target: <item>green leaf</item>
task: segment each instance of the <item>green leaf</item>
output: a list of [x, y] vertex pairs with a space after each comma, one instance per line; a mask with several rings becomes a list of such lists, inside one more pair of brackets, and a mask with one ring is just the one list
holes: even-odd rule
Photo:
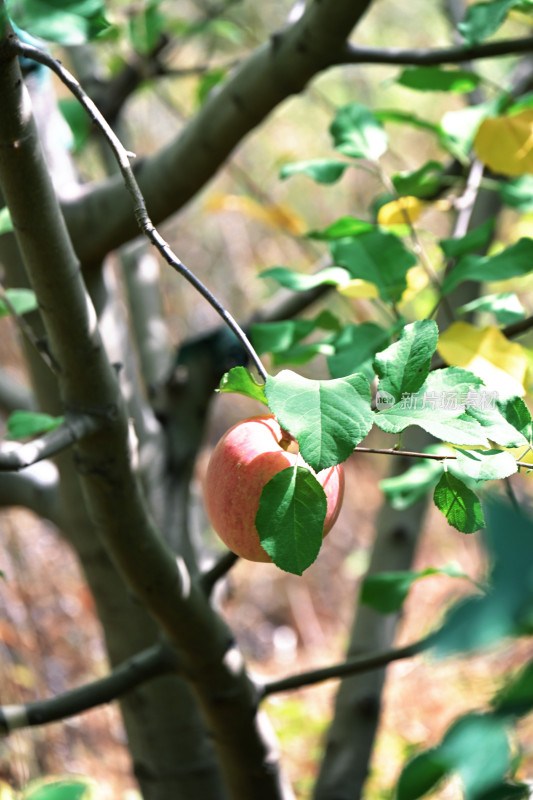
[[494, 713], [503, 716], [523, 716], [533, 710], [533, 661], [529, 661], [519, 672], [517, 675], [502, 688], [494, 698], [491, 705]]
[[468, 8], [463, 21], [458, 24], [458, 29], [468, 44], [473, 44], [482, 41], [497, 31], [505, 20], [510, 9], [518, 3], [518, 0], [490, 0], [490, 2], [482, 2], [472, 5]]
[[361, 375], [356, 374], [333, 380], [310, 380], [286, 369], [274, 377], [268, 376], [265, 388], [269, 406], [283, 428], [289, 431], [298, 441], [302, 457], [317, 472], [327, 467], [343, 462], [353, 451], [355, 447], [370, 431], [373, 419], [370, 403], [371, 399], [368, 381]]
[[270, 278], [276, 280], [279, 285], [294, 291], [306, 291], [321, 285], [327, 284], [332, 285], [341, 285], [349, 282], [352, 276], [349, 271], [340, 267], [330, 267], [322, 270], [314, 274], [308, 274], [292, 271], [284, 267], [273, 267], [260, 273], [259, 277], [264, 278]]
[[359, 325], [345, 325], [343, 332], [333, 341], [334, 353], [327, 358], [327, 364], [332, 378], [340, 378], [361, 371], [369, 380], [373, 380], [374, 375], [372, 367], [372, 361], [376, 353], [385, 345], [389, 344], [391, 332], [373, 322], [366, 322]]
[[448, 69], [436, 67], [406, 67], [396, 79], [397, 83], [408, 88], [419, 91], [438, 91], [460, 93], [471, 92], [480, 84], [480, 77], [473, 72], [460, 69]]
[[144, 55], [149, 55], [154, 49], [158, 43], [161, 34], [164, 29], [166, 20], [164, 15], [159, 11], [160, 0], [151, 0], [136, 9], [136, 13], [129, 15], [129, 33], [130, 41], [134, 50], [138, 53]]
[[84, 777], [74, 778], [70, 776], [66, 776], [65, 778], [57, 779], [44, 778], [33, 781], [25, 787], [22, 793], [22, 800], [93, 800], [97, 795], [96, 784], [88, 778]]
[[382, 614], [388, 614], [400, 611], [414, 582], [429, 576], [442, 575], [464, 579], [470, 579], [467, 575], [459, 570], [453, 565], [441, 568], [429, 567], [420, 571], [407, 571], [385, 572], [367, 576], [362, 583], [360, 598], [360, 603], [370, 607]]
[[[410, 425], [417, 425], [438, 438], [455, 444], [488, 446], [489, 442], [482, 425], [466, 413], [462, 394], [466, 397], [471, 389], [482, 384], [481, 380], [464, 369], [451, 367], [431, 372], [422, 387], [415, 394], [406, 394], [400, 401], [389, 407], [383, 401], [381, 410], [375, 415], [375, 424], [387, 433], [400, 433]], [[387, 395], [383, 393], [386, 400]]]
[[378, 286], [381, 298], [386, 301], [398, 302], [407, 287], [406, 276], [407, 272], [416, 262], [416, 258], [395, 235], [380, 230], [376, 230], [351, 238], [340, 239], [331, 243], [331, 252], [334, 262], [348, 269], [351, 277], [363, 279], [371, 282]]
[[5, 205], [0, 211], [0, 235], [13, 231], [13, 225], [10, 213], [8, 208]]
[[503, 447], [517, 447], [528, 444], [527, 439], [511, 424], [503, 417], [497, 405], [492, 406], [485, 404], [467, 404], [466, 413], [477, 421], [482, 426], [487, 437], [491, 440]]
[[381, 124], [370, 110], [357, 102], [340, 108], [330, 127], [330, 131], [335, 148], [347, 156], [358, 159], [376, 160], [387, 150], [388, 142], [388, 137]]
[[501, 783], [510, 766], [510, 750], [505, 721], [490, 714], [472, 713], [462, 717], [451, 725], [444, 737], [439, 749], [441, 755], [449, 765], [449, 770], [458, 773], [463, 784], [465, 799], [475, 800], [486, 791]]
[[434, 501], [436, 506], [445, 516], [449, 524], [463, 533], [472, 533], [486, 527], [480, 502], [478, 496], [460, 480], [449, 472], [444, 472], [434, 490]]
[[520, 433], [521, 433], [529, 444], [533, 441], [533, 425], [531, 415], [527, 406], [521, 397], [514, 397], [504, 401], [497, 401], [497, 406], [504, 419]]
[[[514, 458], [512, 454], [506, 451], [497, 450], [475, 451], [463, 450], [456, 447], [456, 463], [462, 473], [469, 478], [483, 481], [501, 479], [508, 477], [517, 472], [517, 466]], [[453, 473], [457, 474], [455, 468]]]
[[[443, 462], [435, 459], [419, 459], [408, 469], [400, 475], [384, 479], [379, 482], [379, 487], [392, 507], [399, 510], [407, 509], [416, 502], [424, 498], [430, 490], [434, 488], [443, 473]], [[441, 452], [443, 448], [439, 445], [427, 447], [425, 452]]]
[[447, 762], [441, 755], [439, 749], [435, 748], [418, 754], [403, 767], [396, 789], [396, 800], [416, 800], [429, 792], [446, 776], [449, 770]]
[[498, 114], [502, 101], [500, 97], [495, 100], [490, 100], [475, 106], [460, 109], [456, 111], [450, 111], [443, 115], [440, 125], [440, 142], [445, 148], [459, 159], [465, 162], [469, 159], [469, 155], [476, 134], [480, 124], [486, 117]]
[[414, 196], [422, 199], [433, 196], [442, 186], [442, 179], [445, 171], [443, 165], [439, 162], [434, 160], [430, 160], [419, 169], [411, 172], [397, 174], [392, 177], [392, 181], [397, 193], [401, 196]]
[[[23, 288], [19, 289], [6, 289], [5, 294], [7, 299], [17, 315], [23, 315], [37, 309], [38, 307], [37, 299], [33, 290]], [[11, 310], [5, 302], [0, 297], [0, 318], [11, 314]]]
[[71, 131], [74, 142], [74, 152], [80, 152], [89, 139], [91, 131], [91, 122], [85, 110], [76, 99], [63, 98], [59, 100], [59, 108]]
[[217, 391], [224, 393], [239, 393], [268, 405], [264, 390], [264, 386], [258, 383], [245, 367], [237, 366], [229, 370], [222, 378]]
[[414, 128], [427, 131], [440, 137], [441, 131], [439, 126], [412, 113], [394, 109], [382, 109], [374, 112], [376, 118], [381, 122], [389, 122], [408, 125]]
[[332, 184], [338, 181], [343, 175], [345, 171], [350, 165], [349, 163], [333, 159], [329, 159], [323, 158], [292, 163], [284, 165], [280, 171], [280, 178], [284, 180], [296, 174], [303, 174], [309, 177], [318, 183], [325, 184]]
[[436, 323], [432, 320], [421, 320], [408, 325], [403, 329], [400, 339], [385, 350], [377, 354], [374, 360], [374, 369], [379, 379], [378, 391], [389, 393], [397, 403], [405, 393], [416, 393], [424, 383], [429, 373], [432, 357], [435, 351], [438, 339], [438, 329]]
[[505, 780], [500, 783], [492, 785], [490, 789], [476, 795], [476, 800], [529, 800], [531, 793], [531, 787], [524, 783], [510, 782]]
[[465, 314], [473, 312], [489, 312], [494, 314], [498, 323], [502, 325], [508, 325], [525, 318], [527, 312], [514, 292], [506, 292], [496, 294], [486, 295], [470, 302], [458, 308], [457, 312], [461, 314]]
[[311, 231], [306, 234], [307, 238], [319, 240], [328, 241], [346, 237], [354, 237], [360, 234], [374, 230], [375, 224], [349, 216], [345, 216], [340, 218], [335, 222], [323, 230], [319, 231]]
[[293, 466], [280, 471], [263, 488], [255, 523], [264, 549], [278, 567], [288, 572], [299, 575], [315, 561], [322, 543], [323, 527], [327, 511], [327, 501], [325, 493], [319, 482], [307, 468], [299, 466]]
[[316, 326], [314, 320], [300, 319], [294, 320], [283, 320], [275, 322], [261, 323], [252, 324], [250, 331], [252, 343], [254, 347], [259, 354], [266, 352], [281, 352], [288, 349], [305, 337], [314, 330]]
[[533, 209], [533, 176], [529, 175], [525, 175], [518, 178], [511, 180], [502, 181], [499, 185], [498, 191], [503, 203], [511, 207], [523, 212]]
[[51, 431], [58, 427], [63, 423], [65, 418], [61, 416], [56, 417], [43, 413], [34, 412], [18, 410], [11, 413], [7, 421], [7, 434], [10, 439], [20, 439], [33, 436]]
[[224, 68], [215, 68], [205, 71], [200, 77], [196, 89], [196, 98], [199, 105], [202, 105], [206, 101], [214, 87], [220, 84], [225, 78], [227, 74], [227, 70]]
[[487, 531], [483, 536], [491, 561], [491, 571], [488, 591], [485, 595], [471, 597], [453, 606], [444, 624], [438, 633], [436, 655], [443, 656], [487, 647], [503, 637], [524, 635], [533, 631], [533, 522], [527, 515], [501, 502], [492, 501], [487, 504]]
[[441, 240], [439, 244], [444, 254], [448, 258], [457, 258], [466, 254], [480, 250], [488, 246], [493, 235], [495, 224], [495, 219], [491, 218], [482, 224], [471, 230], [462, 237]]
[[533, 240], [524, 237], [514, 244], [493, 256], [484, 256], [468, 255], [461, 258], [457, 265], [450, 271], [443, 281], [442, 290], [443, 294], [448, 294], [462, 282], [468, 280], [484, 282], [503, 280], [514, 277], [526, 275], [533, 272]]
[[105, 0], [8, 0], [7, 6], [9, 15], [21, 29], [28, 31], [34, 36], [63, 45], [73, 46], [82, 44], [96, 37], [109, 27], [109, 23], [105, 17]]

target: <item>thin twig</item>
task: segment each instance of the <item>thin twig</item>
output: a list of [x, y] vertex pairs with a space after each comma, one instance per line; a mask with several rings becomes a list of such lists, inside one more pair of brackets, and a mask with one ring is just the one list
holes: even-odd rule
[[245, 333], [235, 319], [190, 269], [183, 263], [156, 229], [149, 217], [145, 201], [130, 164], [130, 160], [135, 156], [124, 147], [95, 104], [82, 88], [77, 79], [56, 60], [39, 49], [24, 43], [13, 36], [12, 40], [14, 52], [18, 55], [37, 61], [52, 70], [82, 105], [106, 138], [114, 153], [126, 186], [132, 198], [134, 215], [141, 230], [161, 254], [167, 263], [191, 284], [217, 312], [242, 343], [262, 378], [266, 381], [267, 373], [259, 357]]
[[436, 637], [434, 633], [425, 638], [407, 646], [369, 655], [365, 655], [346, 660], [332, 666], [309, 671], [270, 682], [258, 687], [260, 701], [270, 695], [284, 691], [294, 690], [329, 680], [371, 671], [387, 665], [396, 661], [412, 657], [430, 648], [434, 644]]
[[96, 432], [102, 427], [104, 420], [103, 416], [84, 414], [69, 414], [62, 424], [42, 436], [24, 444], [8, 441], [4, 441], [0, 447], [0, 472], [13, 471], [18, 471], [38, 462], [56, 455], [84, 437]]
[[239, 559], [239, 556], [230, 551], [220, 557], [218, 561], [207, 571], [200, 576], [200, 584], [205, 592], [209, 597], [217, 582], [226, 575]]
[[44, 724], [65, 719], [101, 705], [111, 702], [140, 685], [158, 676], [177, 671], [178, 665], [175, 657], [169, 647], [162, 644], [158, 644], [137, 654], [114, 669], [108, 676], [64, 693], [58, 696], [23, 704], [0, 707], [0, 735], [6, 735], [15, 730]]
[[[392, 456], [396, 456], [416, 458], [421, 458], [440, 461], [453, 460], [457, 460], [457, 455], [453, 454], [443, 454], [427, 453], [389, 448], [375, 448], [360, 446], [356, 446], [353, 452], [362, 452], [372, 454], [378, 454]], [[528, 469], [533, 469], [533, 464], [518, 460], [515, 462], [518, 467], [524, 467]]]
[[444, 48], [418, 49], [376, 48], [352, 45], [347, 45], [339, 57], [334, 59], [334, 64], [377, 64], [431, 66], [454, 63], [460, 64], [468, 61], [533, 52], [533, 36], [514, 39], [509, 39], [467, 46], [456, 46]]

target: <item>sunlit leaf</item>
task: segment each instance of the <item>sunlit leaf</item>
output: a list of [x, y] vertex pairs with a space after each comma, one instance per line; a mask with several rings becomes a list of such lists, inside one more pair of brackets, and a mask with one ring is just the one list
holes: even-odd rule
[[482, 121], [475, 137], [474, 146], [478, 158], [494, 172], [511, 176], [519, 176], [533, 172], [533, 109], [526, 109], [514, 115], [488, 118]]
[[0, 211], [0, 235], [11, 232], [13, 229], [13, 225], [8, 207], [4, 206]]
[[493, 480], [506, 478], [517, 472], [517, 466], [514, 457], [510, 452], [499, 450], [481, 450], [469, 451], [456, 448], [457, 459], [456, 463], [462, 473], [469, 478], [476, 480]]
[[55, 417], [44, 413], [21, 410], [16, 410], [9, 415], [6, 426], [8, 437], [12, 439], [20, 439], [33, 436], [51, 431], [60, 426], [65, 421], [63, 416]]
[[449, 524], [463, 533], [472, 533], [485, 527], [485, 523], [480, 501], [476, 494], [451, 472], [444, 472], [435, 488], [433, 497], [436, 506], [445, 516]]
[[18, 315], [23, 315], [37, 309], [38, 305], [36, 296], [33, 290], [24, 288], [14, 288], [5, 290], [5, 296], [8, 303], [0, 298], [0, 318], [11, 314], [11, 308]]
[[520, 344], [508, 340], [497, 327], [490, 327], [479, 329], [465, 322], [455, 322], [439, 338], [437, 350], [446, 363], [466, 368], [482, 378], [488, 388], [498, 392], [501, 400], [507, 397], [524, 395], [527, 382], [528, 359], [524, 350]]
[[416, 393], [426, 381], [438, 338], [438, 329], [436, 323], [432, 320], [422, 320], [410, 324], [403, 329], [400, 339], [385, 350], [377, 354], [374, 363], [374, 369], [379, 379], [378, 390], [391, 394], [397, 402], [401, 400], [403, 395]]
[[331, 380], [310, 380], [286, 369], [275, 376], [268, 376], [265, 388], [269, 406], [283, 428], [289, 431], [298, 441], [302, 458], [317, 471], [342, 462], [350, 455], [355, 447], [370, 431], [373, 419], [370, 403], [370, 388], [367, 379], [358, 374]]
[[472, 280], [485, 282], [503, 280], [529, 274], [533, 271], [533, 240], [523, 237], [517, 242], [493, 256], [465, 255], [443, 280], [442, 291], [445, 295], [450, 292], [463, 281]]
[[388, 137], [381, 124], [370, 110], [357, 102], [340, 108], [330, 127], [330, 131], [335, 148], [347, 156], [358, 159], [376, 160], [386, 151], [388, 144]]
[[267, 405], [267, 402], [264, 391], [264, 386], [258, 383], [245, 367], [237, 366], [229, 370], [221, 379], [218, 391], [224, 393], [238, 393], [257, 400]]
[[379, 288], [373, 283], [360, 279], [352, 279], [346, 283], [338, 286], [337, 291], [342, 295], [350, 298], [369, 299], [379, 298]]
[[525, 318], [527, 312], [514, 292], [507, 292], [495, 294], [485, 295], [470, 302], [458, 308], [457, 313], [464, 314], [475, 312], [488, 312], [493, 313], [499, 323], [503, 325], [509, 325], [521, 319]]
[[380, 225], [386, 226], [402, 224], [411, 224], [417, 221], [422, 213], [427, 207], [427, 203], [421, 202], [417, 197], [411, 196], [401, 196], [398, 199], [385, 204], [379, 210], [377, 220]]

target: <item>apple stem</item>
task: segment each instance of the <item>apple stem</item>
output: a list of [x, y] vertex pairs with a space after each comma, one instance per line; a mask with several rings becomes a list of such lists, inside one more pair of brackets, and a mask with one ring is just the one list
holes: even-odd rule
[[281, 432], [281, 439], [279, 443], [280, 445], [285, 451], [297, 454], [299, 453], [299, 446], [297, 441], [295, 437], [288, 431], [280, 426]]

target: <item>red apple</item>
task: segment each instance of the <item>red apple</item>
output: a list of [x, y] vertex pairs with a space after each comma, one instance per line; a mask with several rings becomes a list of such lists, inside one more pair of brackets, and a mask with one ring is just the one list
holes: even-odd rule
[[[255, 520], [263, 487], [278, 472], [295, 464], [308, 467], [298, 452], [297, 442], [282, 429], [273, 415], [264, 415], [250, 418], [238, 423], [227, 431], [217, 444], [210, 459], [206, 474], [204, 490], [207, 511], [214, 529], [230, 550], [247, 560], [267, 562], [271, 560], [261, 545], [259, 535], [255, 526]], [[327, 499], [327, 511], [324, 526], [324, 536], [329, 532], [336, 520], [342, 503], [344, 488], [344, 475], [342, 466], [338, 465], [319, 472], [316, 477], [324, 489]]]

